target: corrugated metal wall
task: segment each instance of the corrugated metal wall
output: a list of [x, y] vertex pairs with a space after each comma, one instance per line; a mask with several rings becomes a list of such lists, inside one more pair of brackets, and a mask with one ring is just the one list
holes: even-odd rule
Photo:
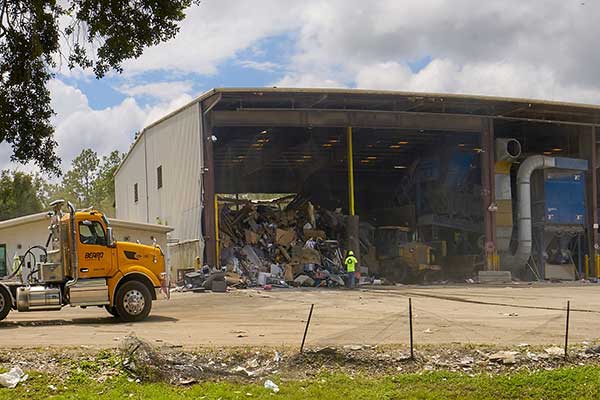
[[[132, 148], [127, 158], [115, 177], [115, 191], [116, 217], [119, 219], [141, 222], [148, 222], [147, 217], [146, 179], [145, 164], [145, 153], [144, 149], [145, 141], [145, 137], [142, 137], [139, 141], [136, 146]], [[134, 185], [138, 184], [138, 201], [136, 202], [134, 198]]]
[[[182, 110], [176, 114], [145, 130], [140, 141], [132, 150], [128, 158], [119, 171], [115, 179], [116, 201], [116, 218], [126, 220], [163, 224], [174, 228], [169, 238], [182, 241], [200, 239], [202, 211], [200, 182], [203, 159], [200, 143], [200, 116], [198, 103]], [[140, 181], [140, 198], [137, 204], [133, 202], [133, 183]], [[158, 188], [157, 167], [162, 167], [162, 188]], [[199, 251], [201, 256], [204, 248], [202, 239]], [[147, 195], [147, 209], [140, 210], [142, 203], [145, 208]], [[148, 188], [146, 192], [146, 180]]]

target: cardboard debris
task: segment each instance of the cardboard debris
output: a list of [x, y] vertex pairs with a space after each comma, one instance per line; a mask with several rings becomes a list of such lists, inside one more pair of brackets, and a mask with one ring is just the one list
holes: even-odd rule
[[294, 255], [292, 259], [292, 263], [303, 264], [321, 264], [321, 255], [317, 250], [309, 248], [302, 248], [296, 247], [292, 250]]
[[[225, 278], [229, 286], [241, 287], [252, 286], [287, 287], [286, 283], [298, 285], [341, 286], [345, 284], [341, 276], [345, 276], [341, 247], [341, 243], [345, 241], [345, 223], [347, 217], [338, 212], [332, 212], [316, 206], [299, 196], [293, 197], [288, 196], [271, 202], [253, 203], [249, 201], [244, 204], [236, 202], [219, 206], [220, 264], [211, 273], [224, 270], [230, 275]], [[294, 281], [301, 275], [311, 279], [302, 278], [300, 283]], [[285, 201], [290, 203], [283, 208]]]
[[245, 239], [246, 243], [251, 244], [257, 244], [259, 240], [259, 235], [249, 230], [245, 230]]
[[288, 246], [293, 243], [296, 239], [296, 235], [294, 231], [290, 229], [286, 230], [278, 229], [276, 229], [276, 243], [284, 246]]
[[284, 279], [286, 282], [290, 282], [294, 281], [294, 266], [290, 265], [285, 265]]
[[304, 229], [303, 232], [304, 232], [304, 236], [307, 237], [315, 239], [319, 238], [322, 239], [326, 239], [326, 235], [325, 231], [312, 229]]

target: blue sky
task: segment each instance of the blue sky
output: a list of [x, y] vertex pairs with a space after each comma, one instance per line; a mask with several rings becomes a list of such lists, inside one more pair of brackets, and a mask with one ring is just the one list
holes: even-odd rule
[[[205, 0], [189, 9], [176, 38], [145, 51], [139, 59], [125, 62], [123, 74], [112, 74], [101, 80], [95, 79], [89, 71], [59, 71], [50, 85], [56, 115], [53, 120], [64, 168], [83, 148], [92, 148], [102, 155], [114, 150], [127, 151], [135, 132], [213, 87], [349, 87], [411, 91], [481, 94], [593, 103], [600, 103], [600, 80], [596, 77], [600, 66], [600, 56], [593, 52], [600, 29], [596, 16], [600, 14], [600, 3], [553, 0], [536, 3], [517, 0], [380, 0], [369, 2], [362, 0]], [[10, 147], [0, 143], [0, 167], [32, 168], [9, 164]]]

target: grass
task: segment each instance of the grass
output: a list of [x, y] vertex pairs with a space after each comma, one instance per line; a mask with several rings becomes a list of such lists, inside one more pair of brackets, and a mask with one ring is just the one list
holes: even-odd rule
[[[281, 391], [275, 394], [258, 384], [244, 384], [207, 382], [188, 387], [177, 387], [161, 383], [133, 383], [123, 374], [102, 384], [87, 377], [86, 369], [77, 369], [62, 383], [50, 376], [34, 372], [26, 382], [21, 384], [15, 389], [0, 389], [0, 399], [50, 398], [61, 399], [216, 399], [345, 399], [495, 399], [600, 399], [600, 366], [587, 366], [532, 373], [521, 372], [509, 374], [495, 375], [480, 374], [473, 377], [460, 373], [440, 372], [430, 372], [379, 377], [351, 377], [340, 374], [322, 374], [309, 381], [281, 381], [274, 379], [279, 384]], [[50, 385], [56, 386], [56, 390], [51, 390]]]

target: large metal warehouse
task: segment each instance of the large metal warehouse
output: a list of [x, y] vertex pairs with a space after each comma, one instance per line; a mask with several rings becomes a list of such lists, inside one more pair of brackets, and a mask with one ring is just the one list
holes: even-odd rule
[[173, 227], [171, 251], [173, 268], [186, 268], [200, 262], [215, 268], [225, 264], [226, 247], [233, 244], [231, 228], [218, 220], [240, 210], [244, 194], [271, 194], [304, 199], [311, 207], [345, 217], [346, 225], [341, 247], [354, 249], [372, 272], [384, 271], [382, 255], [391, 249], [377, 248], [377, 238], [365, 247], [362, 233], [430, 246], [444, 271], [467, 274], [482, 270], [508, 270], [522, 279], [570, 279], [598, 275], [597, 128], [600, 124], [600, 106], [533, 100], [462, 95], [338, 89], [229, 88], [212, 90], [143, 130], [115, 175], [117, 219], [163, 224]]

